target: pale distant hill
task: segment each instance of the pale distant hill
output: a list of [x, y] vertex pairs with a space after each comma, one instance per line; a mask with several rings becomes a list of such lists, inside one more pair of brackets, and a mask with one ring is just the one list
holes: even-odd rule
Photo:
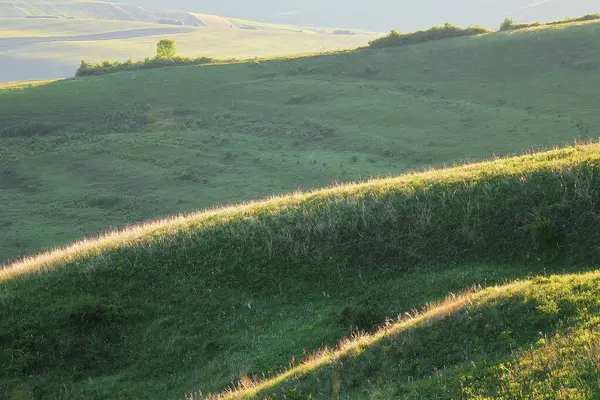
[[600, 5], [597, 0], [439, 0], [404, 1], [390, 0], [350, 1], [334, 0], [222, 0], [119, 0], [123, 3], [156, 8], [175, 8], [190, 11], [276, 23], [305, 26], [327, 26], [360, 28], [378, 31], [397, 29], [408, 31], [424, 28], [447, 21], [460, 25], [479, 24], [495, 28], [507, 16], [519, 21], [548, 20], [561, 19], [566, 16], [576, 16], [599, 11]]
[[95, 63], [105, 59], [112, 60], [141, 59], [154, 56], [156, 42], [166, 36], [177, 41], [180, 54], [186, 56], [206, 56], [216, 58], [252, 58], [353, 48], [366, 44], [376, 36], [360, 31], [350, 31], [343, 35], [335, 34], [333, 29], [304, 28], [287, 25], [278, 25], [197, 13], [173, 10], [160, 10], [120, 4], [89, 1], [12, 1], [0, 0], [0, 81], [13, 81], [72, 77], [82, 58]]
[[179, 21], [185, 25], [194, 25], [216, 27], [237, 25], [228, 17], [297, 26], [361, 28], [379, 32], [394, 29], [410, 31], [449, 21], [460, 25], [479, 24], [495, 28], [506, 16], [522, 22], [537, 20], [543, 21], [561, 19], [566, 16], [574, 16], [597, 12], [600, 6], [596, 0], [445, 0], [424, 0], [416, 2], [389, 0], [356, 1], [326, 0], [220, 0], [119, 0], [120, 4], [96, 1], [60, 0], [30, 0], [18, 1], [0, 0], [0, 18], [29, 17], [93, 18], [155, 22], [161, 19]]
[[226, 18], [218, 16], [169, 9], [169, 5], [165, 3], [165, 9], [153, 9], [130, 5], [96, 1], [80, 1], [76, 0], [46, 1], [35, 0], [31, 1], [12, 1], [0, 0], [0, 18], [56, 19], [95, 19], [160, 23], [176, 25], [181, 25], [211, 27], [225, 27], [230, 28], [239, 26]]

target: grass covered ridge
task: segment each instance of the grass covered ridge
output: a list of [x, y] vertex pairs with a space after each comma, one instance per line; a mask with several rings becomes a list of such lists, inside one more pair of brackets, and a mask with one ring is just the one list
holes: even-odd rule
[[[357, 334], [343, 341], [334, 349], [325, 349], [276, 377], [262, 381], [246, 377], [237, 383], [237, 389], [230, 390], [219, 396], [206, 396], [206, 398], [228, 399], [262, 398], [267, 399], [307, 399], [344, 398], [407, 399], [438, 398], [487, 399], [491, 398], [572, 399], [592, 399], [599, 395], [600, 355], [600, 272], [578, 275], [540, 277], [457, 296], [453, 295], [440, 304], [432, 305], [419, 314], [399, 316], [397, 322], [390, 320], [375, 334]], [[205, 398], [196, 392], [187, 397], [193, 399]]]
[[[512, 259], [517, 255], [525, 260], [539, 254], [569, 255], [573, 262], [590, 262], [600, 255], [592, 237], [600, 184], [600, 144], [590, 144], [554, 151], [402, 176], [395, 178], [339, 187], [217, 210], [131, 228], [61, 250], [6, 266], [0, 272], [0, 280], [79, 259], [97, 256], [105, 257], [114, 251], [139, 248], [144, 250], [160, 237], [178, 240], [179, 235], [196, 235], [206, 231], [237, 228], [254, 230], [266, 223], [271, 233], [259, 241], [267, 246], [266, 259], [293, 254], [299, 257], [314, 256], [310, 243], [318, 243], [339, 250], [339, 239], [351, 239], [360, 249], [345, 240], [340, 253], [357, 257], [385, 257], [388, 248], [393, 251], [387, 257], [401, 255], [402, 264], [471, 261]], [[441, 240], [449, 245], [425, 251], [434, 240]], [[362, 248], [372, 248], [371, 255], [362, 255]], [[290, 218], [299, 222], [289, 232]], [[240, 238], [255, 237], [258, 233], [240, 234]], [[398, 239], [404, 239], [404, 245], [398, 248]], [[365, 228], [373, 235], [363, 237]], [[391, 233], [397, 240], [387, 242]], [[560, 246], [567, 240], [577, 247], [570, 245]], [[590, 251], [581, 252], [586, 243]], [[320, 257], [327, 255], [318, 248]], [[497, 227], [498, 219], [504, 222]]]
[[[568, 264], [575, 268], [596, 266], [600, 257], [596, 231], [600, 200], [600, 143], [542, 153], [298, 194], [148, 225], [7, 266], [0, 272], [0, 341], [0, 359], [5, 367], [0, 377], [1, 393], [30, 393], [35, 398], [129, 398], [148, 394], [162, 398], [176, 398], [199, 389], [214, 393], [226, 389], [232, 382], [245, 381], [287, 364], [292, 355], [298, 360], [320, 348], [332, 346], [353, 327], [370, 332], [391, 317], [482, 282], [494, 284], [542, 270], [558, 271]], [[523, 320], [523, 331], [514, 330], [516, 346], [529, 343], [535, 326]], [[510, 322], [510, 318], [481, 318], [473, 329], [484, 329], [483, 321]], [[438, 369], [447, 364], [441, 358], [430, 362]], [[306, 385], [298, 393], [313, 393], [316, 386]], [[290, 399], [294, 386], [282, 386]], [[491, 355], [481, 345], [472, 351]], [[426, 376], [424, 371], [417, 368], [412, 377]], [[547, 319], [545, 328], [558, 321]]]
[[404, 172], [516, 154], [532, 149], [543, 150], [597, 137], [600, 119], [596, 106], [600, 96], [593, 82], [600, 66], [598, 23], [584, 23], [552, 29], [534, 29], [515, 34], [487, 35], [384, 49], [373, 49], [320, 56], [223, 65], [187, 66], [63, 80], [33, 87], [0, 88], [0, 181], [0, 196], [6, 205], [0, 214], [0, 244], [0, 264], [112, 229], [214, 206], [259, 199], [272, 194], [326, 186], [334, 182], [349, 182], [372, 177], [396, 176]]

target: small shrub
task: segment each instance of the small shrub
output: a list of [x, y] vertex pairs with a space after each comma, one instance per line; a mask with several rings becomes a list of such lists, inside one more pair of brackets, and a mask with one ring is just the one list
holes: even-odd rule
[[515, 24], [513, 19], [507, 17], [502, 23], [499, 30], [502, 31], [512, 30]]
[[204, 353], [208, 360], [212, 360], [213, 359], [223, 351], [224, 349], [223, 345], [217, 341], [211, 341], [213, 340], [206, 342], [203, 349]]
[[344, 29], [338, 29], [333, 32], [333, 35], [355, 35], [355, 33], [350, 30]]
[[531, 232], [532, 238], [535, 244], [541, 249], [550, 247], [556, 243], [557, 236], [557, 232], [556, 227], [552, 220], [548, 218], [536, 218], [531, 225]]
[[325, 126], [320, 123], [316, 121], [310, 120], [305, 120], [300, 127], [302, 136], [312, 138], [321, 138], [333, 135], [336, 131], [334, 127]]
[[341, 311], [338, 319], [340, 324], [351, 329], [357, 329], [361, 331], [372, 331], [378, 328], [378, 326], [384, 322], [384, 316], [379, 311], [364, 305], [348, 305]]
[[82, 60], [77, 70], [76, 75], [77, 76], [85, 75], [85, 72], [93, 67], [93, 66], [91, 63], [87, 62], [84, 60]]
[[367, 65], [363, 70], [363, 74], [368, 76], [369, 75], [375, 75], [379, 73], [381, 71], [376, 68], [372, 67], [371, 65]]
[[0, 137], [5, 136], [24, 136], [28, 137], [46, 135], [54, 132], [58, 128], [52, 124], [45, 122], [24, 122], [26, 123], [17, 124], [0, 129]]
[[286, 104], [290, 105], [294, 105], [301, 104], [304, 102], [305, 102], [306, 96], [304, 95], [293, 95], [290, 99], [286, 101]]
[[100, 195], [96, 196], [86, 197], [85, 202], [88, 207], [100, 208], [109, 209], [115, 208], [124, 202], [124, 198], [116, 195]]
[[176, 25], [184, 25], [183, 21], [179, 20], [172, 19], [166, 18], [162, 18], [164, 19], [159, 19], [155, 22], [159, 24]]
[[198, 176], [198, 172], [195, 168], [191, 167], [187, 167], [179, 174], [178, 179], [184, 181], [195, 182], [199, 180]]
[[593, 60], [584, 60], [582, 61], [576, 61], [571, 63], [571, 68], [576, 69], [582, 71], [590, 71], [597, 70], [599, 67], [599, 63]]
[[117, 324], [123, 321], [124, 316], [122, 308], [118, 304], [113, 302], [105, 303], [100, 299], [86, 296], [69, 305], [67, 313], [67, 323], [77, 330], [82, 330], [86, 331], [91, 330], [98, 329], [102, 326]]

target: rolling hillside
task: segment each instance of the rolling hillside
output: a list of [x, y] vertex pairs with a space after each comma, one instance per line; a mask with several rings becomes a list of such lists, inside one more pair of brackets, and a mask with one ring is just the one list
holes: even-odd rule
[[[324, 350], [272, 378], [261, 380], [255, 377], [239, 379], [236, 390], [214, 398], [225, 399], [265, 398], [318, 399], [341, 398], [364, 399], [488, 399], [492, 398], [565, 399], [596, 399], [600, 393], [598, 360], [600, 356], [598, 303], [600, 273], [594, 272], [585, 274], [536, 278], [461, 296], [450, 295], [447, 300], [438, 305], [430, 306], [420, 313], [407, 314], [389, 322], [375, 335], [356, 334], [340, 343], [336, 348]], [[187, 398], [204, 398], [198, 395]]]
[[[589, 145], [345, 186], [197, 214], [136, 227], [8, 266], [0, 272], [0, 361], [0, 391], [14, 398], [56, 399], [135, 398], [183, 398], [193, 391], [198, 399], [226, 389], [232, 383], [251, 388], [258, 377], [271, 378], [262, 388], [259, 399], [274, 391], [291, 399], [330, 398], [332, 391], [362, 397], [387, 398], [405, 394], [414, 398], [483, 398], [497, 390], [508, 397], [529, 392], [533, 398], [570, 393], [572, 398], [593, 398], [599, 393], [597, 383], [598, 274], [548, 279], [543, 277], [466, 297], [450, 295], [449, 301], [418, 318], [393, 324], [395, 317], [444, 299], [448, 294], [502, 283], [516, 278], [598, 268], [600, 257], [597, 227], [600, 214], [600, 144]], [[388, 317], [392, 319], [377, 341], [365, 336], [341, 350], [279, 376], [282, 368], [293, 367], [321, 347], [333, 348], [339, 339], [357, 329], [374, 332]], [[539, 387], [529, 384], [534, 376]]]
[[[588, 22], [540, 27], [401, 46], [132, 71], [67, 79], [0, 85], [0, 397], [12, 399], [289, 399], [555, 399], [592, 399], [600, 397], [600, 301], [600, 176], [599, 55], [600, 23]], [[54, 44], [53, 28], [71, 26], [62, 33], [87, 42], [126, 40], [159, 26], [148, 22], [114, 21], [80, 28], [62, 19], [30, 24], [31, 34]], [[281, 35], [286, 28], [255, 23], [256, 29], [210, 28], [175, 26], [165, 28], [228, 32]], [[316, 37], [327, 34], [305, 30], [288, 34]], [[133, 31], [122, 24], [141, 24]]]
[[302, 189], [425, 168], [555, 146], [597, 137], [600, 124], [596, 106], [600, 101], [596, 83], [600, 59], [596, 50], [600, 25], [592, 23], [433, 42], [421, 45], [226, 65], [180, 67], [64, 80], [37, 85], [0, 88], [0, 143], [0, 193], [6, 206], [0, 209], [0, 258], [4, 262], [110, 229], [150, 219]]

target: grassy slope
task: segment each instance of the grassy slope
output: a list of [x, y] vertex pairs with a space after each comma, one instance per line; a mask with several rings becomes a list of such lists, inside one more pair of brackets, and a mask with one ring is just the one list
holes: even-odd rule
[[519, 398], [540, 399], [591, 399], [600, 396], [600, 368], [598, 364], [600, 357], [600, 273], [594, 272], [581, 275], [543, 277], [484, 290], [475, 294], [449, 297], [446, 301], [421, 313], [405, 316], [390, 324], [374, 335], [356, 335], [341, 342], [338, 348], [323, 351], [306, 359], [299, 365], [269, 379], [260, 380], [248, 378], [238, 383], [238, 390], [224, 395], [225, 399], [257, 398], [316, 399], [342, 398], [363, 399], [488, 399], [492, 398], [505, 399]]
[[[265, 373], [286, 365], [292, 355], [300, 360], [304, 350], [311, 352], [326, 345], [331, 346], [354, 325], [366, 330], [395, 315], [476, 285], [486, 285], [532, 274], [598, 266], [600, 252], [596, 231], [600, 210], [600, 145], [596, 144], [512, 159], [501, 160], [292, 196], [143, 227], [10, 266], [0, 274], [0, 360], [4, 368], [0, 377], [0, 392], [30, 394], [35, 398], [126, 398], [137, 397], [180, 398], [190, 390], [219, 391], [241, 376]], [[588, 303], [591, 314], [595, 303], [584, 296], [582, 301], [565, 299], [566, 326], [557, 322], [563, 314], [555, 312], [538, 324], [535, 319], [501, 319], [502, 313], [482, 314], [471, 327], [483, 337], [472, 346], [473, 355], [486, 354], [500, 361], [509, 354], [506, 346], [494, 353], [496, 333], [513, 329], [506, 340], [514, 339], [514, 349], [535, 341], [541, 325], [546, 332], [567, 327]], [[411, 376], [425, 377], [430, 364], [443, 368], [445, 356], [462, 368], [454, 346]], [[542, 313], [546, 311], [515, 301], [516, 312]], [[423, 337], [427, 348], [430, 339], [448, 331], [443, 327]], [[492, 333], [485, 331], [486, 321], [493, 325]], [[389, 380], [382, 368], [377, 376]]]
[[[576, 26], [444, 41], [394, 49], [234, 65], [176, 68], [67, 80], [21, 90], [0, 89], [0, 115], [4, 132], [0, 140], [1, 193], [6, 205], [0, 212], [0, 260], [12, 259], [113, 227], [220, 204], [264, 197], [271, 194], [326, 185], [333, 181], [348, 181], [450, 163], [520, 152], [530, 148], [544, 148], [598, 135], [600, 120], [595, 105], [599, 101], [595, 83], [600, 59], [596, 51], [599, 23]], [[55, 129], [47, 136], [23, 137], [41, 128]]]

